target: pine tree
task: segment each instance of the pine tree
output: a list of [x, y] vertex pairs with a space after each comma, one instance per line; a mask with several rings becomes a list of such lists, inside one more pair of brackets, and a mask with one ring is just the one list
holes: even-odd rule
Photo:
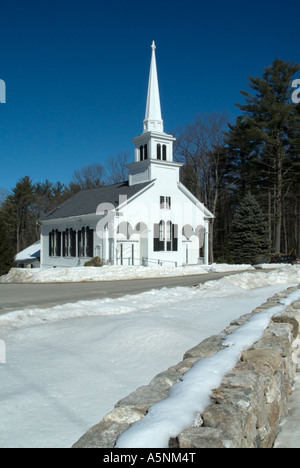
[[231, 227], [231, 247], [233, 260], [237, 263], [255, 264], [259, 262], [266, 261], [269, 251], [269, 245], [266, 234], [267, 232], [267, 223], [264, 215], [256, 199], [248, 192], [240, 206]]
[[10, 269], [13, 265], [14, 261], [14, 254], [10, 238], [2, 211], [0, 211], [0, 276], [6, 274]]
[[34, 186], [31, 180], [28, 176], [21, 178], [11, 192], [13, 193], [8, 197], [6, 202], [8, 210], [14, 218], [14, 221], [16, 249], [17, 253], [24, 249], [37, 240], [36, 229], [36, 221], [33, 210], [34, 196]]
[[237, 106], [242, 110], [243, 115], [238, 118], [235, 126], [231, 125], [228, 135], [228, 142], [230, 150], [236, 155], [236, 164], [234, 168], [239, 175], [240, 189], [242, 195], [251, 188], [251, 192], [255, 193], [268, 218], [268, 233], [274, 251], [279, 252], [284, 248], [296, 247], [286, 240], [287, 229], [285, 225], [288, 218], [285, 214], [285, 200], [289, 194], [295, 179], [295, 174], [299, 169], [300, 142], [299, 138], [300, 120], [299, 105], [292, 103], [291, 98], [292, 91], [291, 84], [293, 77], [300, 69], [297, 64], [276, 59], [271, 66], [265, 68], [262, 77], [250, 77], [249, 85], [252, 92], [242, 92], [247, 104]]

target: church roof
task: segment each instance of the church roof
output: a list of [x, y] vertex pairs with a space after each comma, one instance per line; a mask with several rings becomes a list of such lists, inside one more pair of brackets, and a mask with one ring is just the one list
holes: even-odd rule
[[103, 203], [109, 203], [116, 207], [119, 205], [119, 196], [127, 197], [128, 200], [153, 182], [151, 181], [130, 186], [127, 181], [116, 184], [92, 189], [90, 189], [81, 191], [55, 208], [50, 212], [41, 217], [39, 221], [44, 221], [79, 216], [90, 214], [95, 214], [98, 206]]

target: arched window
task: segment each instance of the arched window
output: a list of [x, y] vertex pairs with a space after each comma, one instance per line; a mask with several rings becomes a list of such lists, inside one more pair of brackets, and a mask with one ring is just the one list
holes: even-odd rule
[[69, 256], [69, 246], [70, 240], [69, 233], [69, 229], [66, 229], [63, 233], [63, 255], [64, 257]]
[[163, 145], [163, 160], [166, 161], [167, 159], [167, 146], [165, 145]]
[[57, 230], [51, 230], [53, 231], [49, 233], [49, 256], [61, 256], [61, 232]]
[[80, 257], [84, 257], [85, 255], [86, 236], [86, 230], [84, 226], [82, 229], [78, 231], [78, 256]]
[[172, 222], [171, 221], [167, 221], [166, 226], [166, 238], [167, 242], [171, 241], [172, 226]]
[[158, 224], [154, 224], [154, 232], [153, 239], [154, 243], [153, 250], [157, 252], [160, 251], [164, 251], [165, 249], [165, 223], [162, 219]]
[[159, 239], [161, 242], [165, 240], [165, 223], [164, 221], [160, 221], [159, 226]]
[[173, 226], [171, 221], [168, 221], [166, 224], [166, 243], [167, 251], [171, 251], [172, 249], [172, 238]]
[[144, 147], [144, 159], [146, 160], [148, 157], [147, 144], [145, 144]]
[[157, 144], [157, 159], [160, 160], [161, 160], [161, 145], [159, 144]]
[[144, 147], [142, 146], [140, 146], [140, 160], [141, 162], [144, 158]]
[[154, 224], [153, 249], [155, 252], [164, 251], [178, 251], [178, 225], [174, 224], [170, 221], [166, 222], [162, 220], [159, 224]]
[[76, 257], [76, 231], [71, 228], [70, 231], [70, 256], [72, 257]]

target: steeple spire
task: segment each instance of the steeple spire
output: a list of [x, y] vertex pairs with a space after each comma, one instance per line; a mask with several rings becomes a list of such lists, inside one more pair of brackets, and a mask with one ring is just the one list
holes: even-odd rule
[[156, 56], [155, 52], [156, 46], [153, 40], [152, 47], [152, 55], [150, 69], [148, 88], [147, 100], [145, 117], [144, 124], [144, 132], [153, 131], [159, 132], [163, 132], [163, 122], [161, 114], [160, 98], [159, 93], [158, 79], [157, 75]]

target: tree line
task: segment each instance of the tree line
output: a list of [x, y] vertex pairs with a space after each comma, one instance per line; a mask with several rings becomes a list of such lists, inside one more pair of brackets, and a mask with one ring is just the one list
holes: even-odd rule
[[127, 171], [125, 166], [129, 163], [129, 155], [125, 152], [109, 158], [105, 167], [98, 163], [90, 164], [74, 171], [72, 179], [69, 184], [65, 184], [58, 181], [54, 183], [47, 179], [42, 182], [33, 183], [30, 176], [26, 175], [17, 182], [14, 188], [7, 194], [4, 190], [0, 191], [0, 275], [6, 273], [13, 266], [15, 255], [38, 240], [40, 236], [40, 229], [37, 221], [45, 214], [81, 190], [95, 188], [115, 183], [126, 180], [127, 176]]
[[[229, 123], [226, 114], [198, 115], [191, 123], [172, 132], [177, 138], [174, 149], [175, 159], [183, 163], [181, 179], [184, 184], [215, 216], [211, 224], [210, 261], [245, 263], [254, 263], [258, 261], [268, 261], [271, 255], [278, 254], [300, 253], [300, 104], [293, 104], [291, 83], [300, 66], [294, 63], [277, 59], [264, 70], [261, 77], [249, 77], [249, 92], [241, 91], [244, 102], [237, 105], [241, 113], [234, 123]], [[99, 164], [92, 164], [74, 172], [73, 179], [68, 185], [46, 181], [34, 184], [28, 175], [20, 180], [8, 195], [0, 195], [0, 273], [11, 267], [13, 256], [39, 238], [38, 218], [80, 190], [119, 182], [127, 179], [126, 165], [130, 162], [129, 154], [124, 153], [111, 158], [106, 168]]]
[[300, 105], [292, 102], [292, 81], [300, 66], [294, 63], [276, 59], [271, 65], [265, 68], [261, 77], [249, 77], [249, 91], [240, 91], [246, 102], [237, 105], [241, 112], [234, 124], [228, 124], [225, 115], [200, 116], [177, 133], [176, 155], [178, 160], [183, 162], [183, 182], [215, 215], [211, 230], [210, 260], [241, 263], [248, 262], [253, 263], [260, 260], [267, 261], [272, 254], [281, 254], [300, 253]]

